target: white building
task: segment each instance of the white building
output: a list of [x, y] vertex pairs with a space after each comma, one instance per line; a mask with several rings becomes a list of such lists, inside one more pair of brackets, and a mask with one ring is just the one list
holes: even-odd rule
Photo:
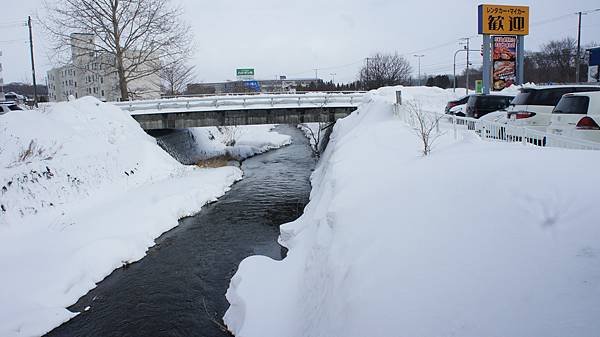
[[[71, 35], [71, 62], [64, 66], [48, 70], [48, 93], [50, 101], [66, 101], [70, 95], [75, 97], [92, 96], [104, 101], [117, 101], [121, 98], [115, 57], [105, 52], [97, 51], [94, 46], [94, 35], [90, 34], [77, 33]], [[145, 99], [160, 98], [160, 78], [155, 74], [128, 82], [128, 89], [133, 97], [137, 99]], [[151, 65], [140, 66], [138, 71], [147, 71]]]

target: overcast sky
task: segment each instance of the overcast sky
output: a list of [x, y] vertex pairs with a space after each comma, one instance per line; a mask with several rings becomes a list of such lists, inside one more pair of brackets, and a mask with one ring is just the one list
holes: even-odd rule
[[[459, 48], [458, 38], [471, 36], [472, 48], [479, 49], [482, 39], [477, 35], [477, 6], [480, 2], [467, 0], [439, 1], [357, 0], [256, 0], [252, 1], [226, 0], [207, 1], [199, 0], [171, 0], [184, 7], [187, 21], [192, 25], [197, 47], [194, 63], [197, 67], [198, 79], [205, 82], [235, 79], [235, 69], [239, 67], [251, 67], [256, 69], [256, 78], [271, 79], [279, 75], [291, 77], [315, 77], [314, 68], [319, 68], [319, 77], [329, 80], [334, 72], [336, 82], [348, 82], [356, 79], [356, 75], [365, 58], [376, 51], [397, 52], [404, 55], [412, 63], [415, 75], [418, 67], [414, 53], [423, 54], [421, 69], [426, 74], [452, 73], [454, 51]], [[484, 3], [496, 3], [526, 5], [531, 7], [531, 28], [525, 42], [527, 50], [535, 50], [546, 41], [568, 36], [577, 37], [577, 17], [574, 12], [600, 8], [599, 0], [538, 0], [534, 1], [489, 1]], [[26, 26], [13, 24], [19, 20], [25, 22], [28, 15], [35, 16], [41, 9], [42, 0], [21, 0], [3, 6], [5, 14], [0, 25], [0, 44], [5, 82], [19, 81], [31, 82], [31, 70]], [[34, 35], [37, 75], [39, 82], [44, 82], [47, 70], [51, 68], [43, 33], [37, 24]], [[594, 41], [600, 42], [600, 11], [583, 17], [582, 41], [584, 45]], [[481, 65], [481, 55], [472, 53], [474, 66]], [[460, 71], [465, 65], [464, 54], [458, 59]]]

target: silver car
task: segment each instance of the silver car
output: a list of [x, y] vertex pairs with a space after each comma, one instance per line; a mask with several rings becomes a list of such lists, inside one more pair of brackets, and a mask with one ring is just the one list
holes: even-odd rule
[[2, 115], [11, 111], [19, 110], [23, 110], [23, 109], [13, 102], [0, 102], [0, 115]]

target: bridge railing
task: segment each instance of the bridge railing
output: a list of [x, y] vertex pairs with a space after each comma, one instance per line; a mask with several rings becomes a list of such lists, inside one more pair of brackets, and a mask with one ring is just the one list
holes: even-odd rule
[[320, 91], [307, 91], [285, 92], [280, 91], [266, 92], [245, 92], [223, 93], [218, 94], [214, 93], [208, 94], [193, 94], [171, 95], [165, 95], [160, 98], [162, 99], [187, 98], [196, 98], [221, 96], [246, 96], [269, 95], [279, 95], [302, 94], [314, 94], [318, 93], [323, 94], [325, 93], [330, 94], [341, 94], [362, 93], [366, 93], [366, 91], [353, 91], [341, 90], [339, 91], [328, 91], [324, 92]]
[[182, 97], [167, 99], [136, 101], [114, 102], [113, 104], [132, 113], [141, 113], [194, 110], [195, 111], [206, 111], [226, 109], [246, 109], [273, 108], [304, 107], [351, 107], [358, 106], [362, 101], [365, 94], [362, 92], [345, 92], [343, 93], [316, 93], [294, 94], [278, 94], [246, 95], [232, 96]]

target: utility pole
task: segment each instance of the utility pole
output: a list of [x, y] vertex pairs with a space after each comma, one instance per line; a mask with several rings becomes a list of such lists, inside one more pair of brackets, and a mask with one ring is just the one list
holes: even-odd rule
[[418, 58], [418, 81], [420, 87], [422, 85], [421, 80], [421, 58], [425, 56], [424, 54], [415, 54], [417, 55], [413, 55], [413, 56]]
[[37, 90], [37, 86], [35, 73], [34, 52], [33, 46], [32, 29], [32, 23], [31, 16], [28, 16], [29, 41], [30, 47], [31, 65], [32, 69], [32, 73], [34, 100], [34, 106], [38, 108]]
[[575, 14], [578, 14], [578, 28], [577, 43], [576, 58], [575, 62], [576, 70], [576, 83], [580, 83], [580, 51], [581, 31], [581, 21], [582, 13], [581, 11]]
[[317, 68], [312, 69], [315, 71], [315, 79], [318, 79], [318, 70], [320, 69]]
[[469, 92], [469, 67], [470, 59], [468, 49], [469, 51], [469, 46], [470, 38], [466, 38], [466, 48], [467, 52], [466, 65], [466, 92], [467, 96]]
[[335, 75], [338, 75], [335, 73], [330, 73], [330, 75], [332, 78], [332, 83], [335, 84]]

